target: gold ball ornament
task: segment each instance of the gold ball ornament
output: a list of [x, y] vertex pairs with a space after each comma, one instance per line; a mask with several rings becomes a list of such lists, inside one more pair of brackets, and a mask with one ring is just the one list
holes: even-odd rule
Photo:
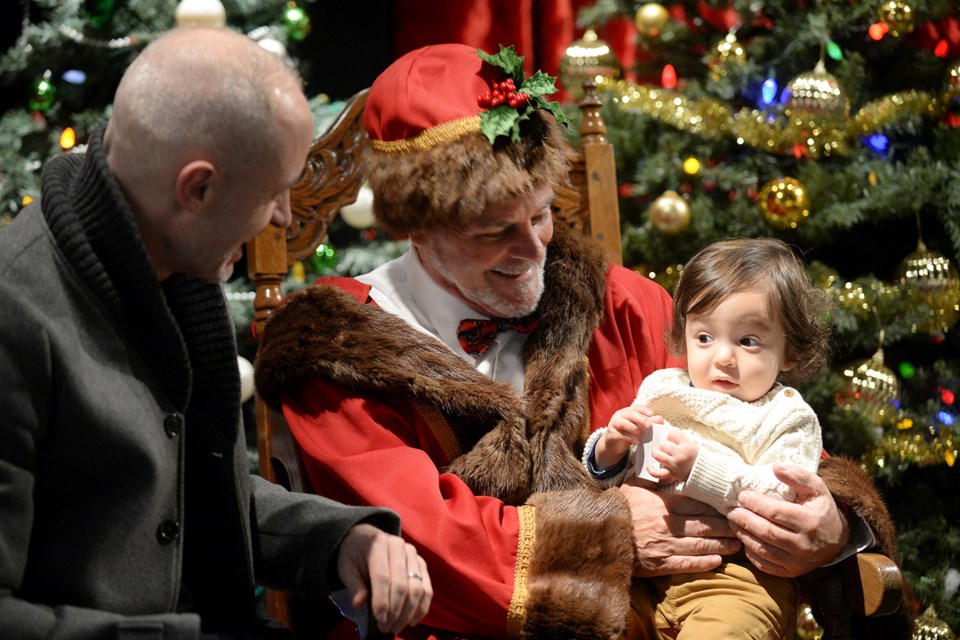
[[593, 30], [587, 29], [581, 39], [576, 40], [565, 49], [558, 66], [558, 76], [564, 87], [578, 101], [583, 95], [582, 83], [587, 80], [593, 80], [599, 84], [605, 80], [616, 80], [621, 76], [622, 70], [619, 62], [609, 45], [598, 37]]
[[686, 200], [675, 191], [670, 190], [665, 192], [652, 203], [648, 211], [650, 222], [655, 229], [665, 235], [677, 235], [689, 226], [692, 216], [690, 207]]
[[661, 4], [654, 2], [649, 2], [642, 5], [637, 11], [635, 15], [635, 25], [639, 33], [648, 37], [657, 37], [670, 18], [668, 10]]
[[218, 0], [181, 0], [175, 10], [175, 24], [180, 27], [189, 26], [222, 27], [226, 22], [226, 14], [223, 4]]
[[956, 640], [956, 635], [944, 621], [938, 618], [934, 609], [931, 605], [915, 622], [912, 640]]
[[836, 292], [837, 305], [850, 312], [860, 319], [864, 320], [870, 317], [870, 306], [867, 301], [867, 297], [862, 285], [858, 283], [848, 281], [838, 288]]
[[813, 612], [811, 606], [807, 603], [801, 603], [797, 611], [797, 629], [795, 637], [799, 640], [821, 640], [823, 634], [823, 630], [814, 618]]
[[880, 4], [877, 11], [878, 19], [889, 28], [888, 33], [894, 37], [899, 37], [911, 33], [915, 27], [915, 14], [911, 6], [901, 0], [886, 0]]
[[924, 243], [920, 240], [917, 250], [906, 257], [901, 264], [898, 272], [900, 284], [907, 290], [914, 299], [930, 308], [930, 318], [916, 329], [924, 333], [938, 334], [948, 332], [960, 318], [960, 276], [950, 260], [938, 252], [928, 251]]
[[815, 117], [824, 118], [847, 118], [850, 112], [850, 102], [836, 78], [826, 70], [824, 63], [821, 59], [813, 70], [799, 74], [789, 81], [785, 89], [789, 96], [785, 104], [785, 112], [788, 117], [795, 118]]
[[772, 180], [763, 187], [758, 197], [758, 205], [768, 224], [783, 229], [794, 229], [809, 216], [811, 203], [808, 192], [805, 186], [793, 177], [785, 177]]
[[879, 348], [870, 359], [855, 362], [844, 367], [842, 373], [848, 385], [844, 393], [837, 393], [836, 402], [847, 410], [855, 406], [870, 416], [876, 424], [880, 424], [896, 416], [899, 400], [899, 382], [894, 372], [884, 364], [883, 348]]
[[734, 64], [743, 64], [746, 60], [746, 52], [733, 33], [728, 33], [725, 37], [718, 42], [707, 57], [707, 65], [710, 70], [711, 76], [716, 79], [726, 76], [728, 72], [729, 65]]

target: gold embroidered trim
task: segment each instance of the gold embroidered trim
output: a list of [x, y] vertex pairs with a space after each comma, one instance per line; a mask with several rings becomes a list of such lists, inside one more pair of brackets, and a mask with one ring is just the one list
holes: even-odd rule
[[507, 628], [509, 637], [515, 638], [522, 636], [523, 624], [526, 611], [526, 603], [529, 595], [528, 590], [528, 572], [536, 536], [535, 507], [531, 505], [523, 505], [518, 507], [519, 529], [517, 558], [515, 570], [515, 582], [513, 595], [507, 614]]
[[392, 141], [386, 141], [370, 140], [375, 151], [397, 153], [419, 151], [424, 151], [443, 143], [449, 142], [469, 133], [479, 132], [481, 123], [480, 116], [476, 115], [447, 122], [428, 129], [411, 138]]
[[460, 444], [446, 420], [434, 405], [415, 399], [411, 401], [415, 409], [421, 416], [440, 445], [448, 462], [461, 455]]

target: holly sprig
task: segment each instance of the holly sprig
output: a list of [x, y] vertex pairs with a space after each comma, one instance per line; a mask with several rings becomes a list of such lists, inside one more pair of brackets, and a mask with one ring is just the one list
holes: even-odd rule
[[513, 46], [505, 47], [501, 45], [498, 54], [492, 55], [478, 49], [477, 54], [484, 61], [504, 71], [507, 79], [497, 83], [485, 94], [478, 97], [478, 105], [485, 109], [480, 115], [481, 121], [481, 131], [492, 145], [499, 136], [508, 136], [513, 143], [520, 141], [520, 123], [529, 119], [532, 112], [537, 109], [543, 109], [550, 112], [561, 124], [566, 124], [569, 120], [557, 102], [548, 100], [544, 97], [557, 93], [556, 78], [538, 71], [528, 78], [524, 76], [523, 67], [524, 57], [517, 54]]

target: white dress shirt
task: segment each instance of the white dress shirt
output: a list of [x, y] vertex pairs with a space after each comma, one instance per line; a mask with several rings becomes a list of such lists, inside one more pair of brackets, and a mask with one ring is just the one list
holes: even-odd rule
[[490, 348], [477, 360], [462, 349], [457, 336], [457, 331], [460, 321], [466, 319], [490, 319], [490, 317], [473, 310], [463, 301], [440, 286], [424, 269], [415, 248], [411, 248], [408, 252], [369, 273], [355, 278], [360, 282], [371, 286], [370, 297], [384, 310], [399, 317], [416, 329], [438, 339], [455, 353], [482, 373], [496, 380], [510, 384], [521, 394], [523, 390], [524, 370], [522, 359], [522, 350], [528, 335], [512, 331], [498, 332]]

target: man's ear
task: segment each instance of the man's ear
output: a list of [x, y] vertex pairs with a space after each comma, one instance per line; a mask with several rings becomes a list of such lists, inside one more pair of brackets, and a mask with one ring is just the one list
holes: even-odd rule
[[211, 191], [217, 171], [215, 167], [211, 162], [204, 160], [195, 160], [183, 166], [177, 175], [176, 182], [176, 195], [178, 204], [181, 208], [195, 213], [201, 210], [208, 202], [211, 195]]

